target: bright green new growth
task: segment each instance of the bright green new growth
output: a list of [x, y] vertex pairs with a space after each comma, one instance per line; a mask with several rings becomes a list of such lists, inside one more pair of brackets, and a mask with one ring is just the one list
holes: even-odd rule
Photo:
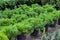
[[6, 27], [1, 27], [0, 30], [8, 36], [8, 38], [10, 38], [18, 35], [19, 33], [20, 35], [19, 29], [18, 31], [17, 27], [11, 26], [4, 26]]
[[9, 40], [7, 36], [3, 33], [0, 31], [0, 40]]

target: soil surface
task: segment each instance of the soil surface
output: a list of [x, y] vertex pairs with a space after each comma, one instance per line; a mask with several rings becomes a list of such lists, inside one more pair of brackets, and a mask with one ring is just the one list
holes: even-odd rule
[[[46, 33], [52, 33], [56, 31], [58, 29], [60, 29], [60, 25], [56, 24], [56, 27], [50, 27], [48, 28], [48, 32]], [[38, 37], [33, 37], [29, 35], [27, 35], [26, 40], [40, 40], [41, 38], [41, 34], [40, 31]]]

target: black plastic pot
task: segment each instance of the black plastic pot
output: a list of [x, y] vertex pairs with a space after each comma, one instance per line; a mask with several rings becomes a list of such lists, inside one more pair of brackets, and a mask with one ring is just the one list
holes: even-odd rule
[[6, 8], [2, 8], [3, 12], [5, 9]]
[[39, 2], [37, 3], [42, 6], [43, 5], [41, 1]]
[[6, 7], [12, 10], [13, 8], [14, 10], [14, 6], [10, 5], [9, 5]]
[[1, 6], [3, 7], [0, 6], [0, 10], [4, 11], [5, 9], [5, 5]]
[[60, 19], [58, 19], [58, 25], [60, 25]]
[[56, 22], [58, 21], [54, 20], [54, 23], [48, 26], [52, 27], [56, 27]]
[[5, 9], [5, 7], [0, 7], [0, 10], [4, 11]]
[[39, 31], [38, 30], [34, 30], [34, 32], [30, 35], [36, 37], [37, 37], [39, 33]]
[[26, 40], [26, 36], [23, 34], [17, 36], [17, 40]]
[[24, 4], [28, 4], [26, 5], [30, 6], [33, 4], [31, 2], [27, 2]]
[[9, 6], [9, 7], [11, 10], [14, 9], [14, 6]]
[[60, 7], [56, 6], [54, 7], [58, 10], [60, 10]]
[[[45, 32], [49, 31], [48, 30], [48, 27], [50, 26], [46, 25], [45, 26]], [[40, 31], [43, 32], [43, 30]]]

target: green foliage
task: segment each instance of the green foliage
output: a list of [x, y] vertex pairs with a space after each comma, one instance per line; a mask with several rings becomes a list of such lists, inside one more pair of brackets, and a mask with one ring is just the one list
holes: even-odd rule
[[16, 1], [18, 0], [7, 0], [5, 1], [8, 5], [13, 6], [15, 6], [17, 2]]
[[16, 8], [12, 10], [8, 9], [7, 9], [2, 12], [1, 11], [0, 18], [0, 31], [1, 31], [7, 35], [9, 39], [10, 40], [12, 40], [12, 37], [14, 37], [18, 35], [19, 34], [23, 33], [27, 34], [31, 34], [34, 30], [35, 29], [40, 30], [38, 29], [43, 30], [44, 30], [45, 27], [43, 27], [47, 24], [50, 25], [54, 23], [54, 20], [58, 20], [56, 19], [60, 18], [60, 11], [57, 11], [54, 7], [54, 6], [47, 4], [43, 6], [39, 6], [38, 4], [32, 4], [32, 6], [22, 5], [18, 7], [20, 8]]
[[20, 6], [19, 8], [16, 9], [16, 7], [13, 11], [12, 9], [13, 14], [24, 14], [25, 12], [24, 13], [23, 8], [22, 10]]
[[33, 27], [32, 29], [32, 25], [27, 22], [24, 22], [26, 21], [13, 25], [18, 28], [18, 30], [22, 33], [28, 34], [32, 33]]
[[20, 21], [24, 20], [28, 18], [28, 16], [24, 14], [19, 14], [21, 15], [15, 14], [17, 15], [13, 15], [11, 18], [12, 20], [13, 18], [15, 22], [22, 22]]
[[17, 2], [17, 0], [0, 0], [0, 7], [2, 8], [3, 7], [7, 7], [8, 5], [11, 6], [15, 6]]
[[29, 6], [25, 5], [21, 5], [20, 9], [21, 8], [24, 12], [23, 14], [25, 14], [29, 17], [34, 17], [38, 16], [38, 13], [34, 12], [33, 8], [32, 8]]
[[0, 40], [9, 40], [7, 36], [3, 33], [0, 31]]
[[2, 17], [5, 18], [12, 18], [10, 17], [14, 14], [13, 13], [10, 9], [7, 9], [2, 12]]
[[3, 26], [14, 25], [15, 21], [12, 19], [7, 19], [1, 18], [0, 21], [0, 26]]
[[32, 26], [33, 24], [33, 28], [36, 29], [43, 29], [44, 25], [45, 24], [41, 22], [43, 22], [43, 19], [37, 18], [30, 18], [25, 21], [28, 21]]
[[60, 10], [57, 11], [58, 18], [60, 18]]
[[8, 36], [8, 38], [14, 37], [18, 35], [19, 33], [20, 35], [20, 33], [17, 28], [18, 27], [10, 26], [4, 26], [6, 27], [1, 27], [0, 30]]
[[60, 6], [60, 0], [0, 0], [0, 9], [5, 8], [8, 6], [16, 6], [16, 4], [24, 4], [28, 3], [27, 4], [31, 3], [35, 4], [33, 3], [39, 3], [43, 5], [46, 4], [56, 4], [59, 8]]
[[2, 5], [6, 4], [5, 5], [7, 4], [2, 0], [0, 0], [0, 9], [5, 7]]
[[46, 10], [41, 6], [37, 4], [32, 4], [32, 7], [35, 12], [38, 13], [39, 16], [40, 14], [45, 12]]
[[58, 11], [53, 11], [51, 15], [52, 17], [53, 15], [53, 19], [56, 20], [58, 19], [60, 14], [59, 15]]
[[[46, 13], [47, 14], [42, 14], [38, 17], [44, 20], [42, 21], [46, 23], [44, 24], [52, 24], [53, 22], [53, 18], [52, 20], [53, 17]], [[51, 19], [51, 17], [52, 17], [52, 18]]]
[[21, 3], [31, 2], [29, 3], [34, 3], [36, 1], [34, 0], [21, 0], [23, 2]]
[[51, 5], [47, 4], [42, 7], [46, 8], [44, 9], [48, 11], [46, 12], [51, 12], [57, 9], [53, 8], [55, 7], [55, 5]]
[[56, 4], [60, 9], [60, 0], [56, 0]]

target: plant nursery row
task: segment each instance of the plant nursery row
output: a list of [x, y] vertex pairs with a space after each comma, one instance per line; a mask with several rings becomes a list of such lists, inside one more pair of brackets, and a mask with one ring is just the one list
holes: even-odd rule
[[15, 7], [18, 8], [20, 6], [18, 5], [25, 4], [26, 4], [30, 6], [31, 5], [37, 3], [40, 5], [45, 5], [46, 3], [51, 4], [55, 4], [57, 9], [58, 7], [60, 10], [60, 0], [0, 0], [0, 10], [5, 10], [5, 8], [7, 8], [14, 9]]
[[[39, 29], [43, 34], [48, 31], [48, 26], [55, 27], [56, 23], [57, 19], [58, 20], [58, 24], [60, 24], [60, 10], [56, 10], [55, 7], [55, 5], [46, 4], [46, 5], [41, 6], [38, 4], [33, 4], [30, 6], [29, 6], [25, 4], [24, 5], [20, 5], [19, 8], [14, 8], [16, 9], [11, 10], [7, 8], [3, 11], [0, 12], [0, 40], [17, 40], [15, 39], [20, 40], [25, 40], [26, 38], [26, 34], [33, 35], [33, 36], [37, 36]], [[6, 1], [7, 1], [8, 0], [6, 0]], [[9, 3], [9, 2], [8, 1], [8, 3]], [[2, 37], [2, 35], [3, 35], [3, 36]]]

